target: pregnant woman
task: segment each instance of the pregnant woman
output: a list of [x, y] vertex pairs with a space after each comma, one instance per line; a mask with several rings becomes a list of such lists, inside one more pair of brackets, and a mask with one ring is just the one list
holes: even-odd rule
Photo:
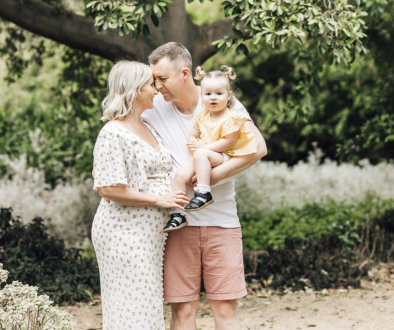
[[99, 265], [103, 319], [103, 329], [119, 330], [132, 329], [164, 329], [162, 266], [165, 237], [161, 232], [168, 216], [166, 208], [181, 208], [189, 201], [183, 193], [170, 193], [170, 183], [171, 157], [152, 128], [141, 120], [140, 116], [144, 111], [153, 107], [153, 98], [157, 93], [149, 66], [141, 63], [129, 61], [119, 61], [112, 69], [108, 78], [108, 94], [102, 103], [103, 113], [102, 120], [109, 121], [99, 133], [94, 149], [94, 187], [102, 198], [94, 219], [92, 229], [92, 240]]

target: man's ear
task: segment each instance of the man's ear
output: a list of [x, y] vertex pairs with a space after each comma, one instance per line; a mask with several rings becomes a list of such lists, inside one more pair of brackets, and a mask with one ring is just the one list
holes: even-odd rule
[[191, 74], [190, 69], [188, 67], [184, 67], [182, 68], [182, 72], [184, 79], [185, 79], [189, 78]]

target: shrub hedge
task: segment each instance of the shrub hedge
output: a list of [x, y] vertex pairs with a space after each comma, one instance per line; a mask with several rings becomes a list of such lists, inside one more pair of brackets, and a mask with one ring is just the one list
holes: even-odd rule
[[[343, 227], [340, 231], [334, 230], [319, 237], [300, 238], [294, 237], [286, 237], [282, 248], [275, 248], [268, 246], [266, 250], [254, 251], [245, 251], [244, 255], [245, 265], [245, 273], [247, 281], [257, 280], [265, 286], [277, 289], [290, 288], [296, 290], [312, 287], [317, 291], [326, 288], [351, 287], [359, 287], [361, 277], [366, 275], [371, 266], [379, 262], [394, 262], [394, 207], [375, 218], [366, 220], [363, 224], [353, 228], [347, 228]], [[354, 239], [350, 240], [343, 238], [344, 233]]]
[[34, 218], [31, 223], [25, 225], [16, 217], [12, 217], [12, 208], [0, 208], [0, 261], [9, 272], [10, 281], [18, 280], [33, 286], [39, 286], [39, 294], [46, 294], [58, 304], [65, 303], [74, 303], [78, 301], [88, 301], [92, 295], [99, 292], [99, 275], [98, 268], [94, 260], [84, 257], [79, 249], [66, 247], [64, 241], [48, 234], [47, 229], [41, 218]]
[[312, 237], [317, 238], [325, 234], [333, 234], [343, 241], [345, 247], [351, 249], [360, 241], [360, 237], [356, 230], [360, 226], [370, 219], [381, 216], [387, 209], [394, 209], [394, 199], [388, 199], [384, 200], [372, 195], [367, 195], [365, 199], [351, 204], [330, 199], [326, 199], [320, 203], [307, 203], [300, 208], [292, 207], [288, 207], [274, 211], [270, 214], [257, 219], [250, 220], [244, 221], [241, 218], [243, 237], [244, 250], [262, 250], [267, 249], [269, 245], [275, 248], [284, 248], [286, 238], [296, 238], [307, 239]]

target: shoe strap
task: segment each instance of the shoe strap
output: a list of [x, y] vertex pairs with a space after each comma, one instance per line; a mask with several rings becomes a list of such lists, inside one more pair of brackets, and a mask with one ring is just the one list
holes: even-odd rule
[[209, 193], [202, 194], [204, 193], [195, 192], [194, 195], [193, 199], [199, 200], [200, 201], [204, 203], [206, 203], [208, 199], [207, 194]]
[[200, 200], [201, 202], [206, 203], [207, 199], [208, 198], [204, 197], [206, 198], [198, 196], [194, 198], [197, 200]]
[[168, 224], [176, 224], [177, 226], [182, 223], [184, 216], [182, 214], [178, 213], [173, 213], [172, 215], [171, 213], [170, 220], [169, 219]]

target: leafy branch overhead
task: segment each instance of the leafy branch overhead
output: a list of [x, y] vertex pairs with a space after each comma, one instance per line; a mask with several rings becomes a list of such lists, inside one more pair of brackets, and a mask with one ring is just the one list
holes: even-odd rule
[[247, 52], [244, 39], [250, 39], [255, 46], [263, 40], [269, 45], [276, 48], [290, 40], [295, 40], [304, 45], [306, 39], [311, 40], [307, 45], [312, 54], [316, 49], [322, 54], [334, 58], [339, 63], [349, 64], [357, 53], [366, 52], [362, 45], [362, 39], [366, 36], [362, 29], [366, 26], [362, 18], [368, 14], [359, 7], [352, 5], [346, 0], [325, 0], [321, 1], [311, 0], [290, 0], [272, 1], [235, 0], [222, 2], [226, 16], [233, 20], [233, 28], [238, 37], [229, 40], [223, 39], [216, 42], [218, 48], [227, 48], [234, 44], [242, 51]]
[[[362, 44], [362, 39], [366, 36], [364, 30], [366, 25], [363, 19], [368, 13], [362, 9], [363, 2], [357, 1], [351, 4], [346, 0], [264, 0], [260, 1], [248, 0], [226, 0], [221, 3], [226, 17], [231, 21], [232, 30], [229, 30], [212, 43], [218, 49], [225, 51], [235, 45], [237, 52], [248, 53], [248, 47], [264, 42], [268, 45], [277, 48], [289, 41], [295, 40], [301, 45], [306, 47], [308, 52], [339, 63], [350, 64], [357, 53], [364, 53], [365, 49]], [[87, 14], [95, 19], [95, 25], [98, 30], [116, 29], [121, 36], [132, 32], [133, 38], [138, 38], [141, 34], [148, 39], [150, 34], [149, 23], [146, 18], [150, 17], [154, 26], [158, 26], [162, 17], [166, 13], [171, 0], [147, 0], [143, 1], [129, 0], [112, 1], [94, 0], [86, 4]], [[164, 25], [163, 30], [169, 27]], [[246, 43], [249, 39], [251, 43]]]
[[[26, 167], [43, 167], [46, 181], [53, 185], [61, 178], [68, 179], [68, 169], [90, 177], [94, 142], [100, 127], [100, 102], [105, 95], [107, 75], [114, 60], [125, 59], [144, 61], [154, 48], [168, 41], [180, 41], [190, 50], [195, 64], [204, 64], [209, 70], [226, 63], [235, 67], [237, 72], [236, 90], [237, 96], [249, 111], [269, 144], [269, 159], [293, 165], [306, 158], [317, 147], [323, 151], [322, 161], [329, 158], [339, 162], [358, 162], [363, 158], [375, 163], [393, 159], [394, 128], [392, 87], [394, 83], [394, 0], [352, 0], [348, 2], [335, 0], [273, 1], [193, 1], [188, 5], [185, 0], [160, 1], [154, 0], [129, 1], [51, 0], [0, 0], [0, 58], [6, 66], [5, 74], [10, 86], [3, 85], [0, 109], [0, 152], [16, 159], [26, 158]], [[221, 49], [232, 47], [227, 55], [211, 56]], [[348, 71], [341, 66], [355, 56], [355, 60]], [[7, 173], [6, 163], [0, 161], [0, 174]], [[249, 55], [234, 56], [236, 47], [240, 53], [250, 51]], [[369, 52], [362, 56], [356, 56], [365, 46]], [[336, 62], [332, 65], [327, 65], [329, 59]]]
[[121, 36], [132, 33], [134, 38], [138, 38], [141, 32], [145, 37], [149, 37], [149, 28], [147, 22], [146, 17], [150, 17], [154, 25], [158, 27], [159, 20], [167, 10], [167, 5], [173, 1], [171, 0], [149, 1], [107, 1], [95, 0], [87, 3], [86, 8], [87, 15], [93, 17], [95, 20], [95, 27], [100, 31], [111, 29], [116, 29]]

